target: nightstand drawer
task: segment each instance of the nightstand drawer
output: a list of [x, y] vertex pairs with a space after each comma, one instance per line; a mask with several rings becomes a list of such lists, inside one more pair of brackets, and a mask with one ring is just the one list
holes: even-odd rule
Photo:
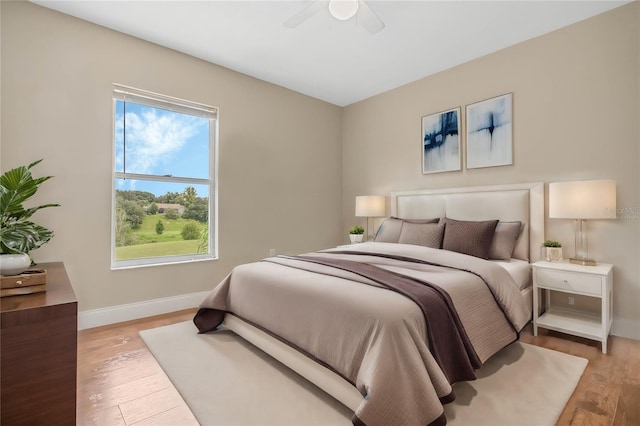
[[580, 274], [542, 269], [536, 270], [538, 286], [543, 287], [556, 289], [562, 291], [575, 292], [583, 294], [588, 294], [601, 297], [602, 293], [602, 281], [601, 277], [584, 274]]

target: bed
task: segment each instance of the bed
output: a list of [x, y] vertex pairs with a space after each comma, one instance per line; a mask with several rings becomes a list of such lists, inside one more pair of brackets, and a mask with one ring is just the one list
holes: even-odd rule
[[[544, 234], [544, 184], [535, 183], [479, 187], [395, 192], [391, 194], [391, 218], [385, 219], [374, 242], [330, 249], [298, 256], [282, 256], [239, 266], [208, 295], [193, 320], [201, 332], [213, 332], [221, 325], [252, 343], [303, 376], [354, 411], [353, 424], [372, 426], [386, 424], [421, 425], [446, 423], [442, 406], [454, 398], [450, 383], [474, 379], [474, 370], [494, 354], [517, 339], [521, 328], [531, 319], [530, 263], [538, 259]], [[518, 232], [507, 257], [502, 253], [499, 260], [485, 260], [495, 249], [499, 229], [513, 228], [517, 222]], [[415, 238], [432, 239], [441, 234], [440, 246], [447, 244], [448, 250], [422, 245]], [[466, 235], [476, 235], [476, 228], [485, 233], [471, 246]], [[480, 258], [475, 251], [479, 246], [484, 246]]]

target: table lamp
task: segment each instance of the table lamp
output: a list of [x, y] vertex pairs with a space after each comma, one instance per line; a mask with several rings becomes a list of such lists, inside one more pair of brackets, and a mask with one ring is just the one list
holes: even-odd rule
[[616, 182], [612, 180], [589, 180], [587, 181], [557, 182], [549, 184], [549, 218], [574, 219], [575, 227], [575, 256], [571, 258], [569, 262], [584, 265], [596, 265], [595, 260], [589, 258], [588, 253], [586, 219], [616, 219]]
[[385, 216], [385, 196], [356, 196], [355, 211], [355, 217], [367, 217], [367, 229], [365, 241], [371, 240], [368, 231], [369, 218], [381, 217]]

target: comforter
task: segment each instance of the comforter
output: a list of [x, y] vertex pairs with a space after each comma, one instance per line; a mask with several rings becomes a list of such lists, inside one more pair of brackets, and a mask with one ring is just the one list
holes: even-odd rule
[[425, 425], [446, 423], [442, 404], [453, 400], [452, 383], [440, 364], [443, 357], [426, 337], [440, 325], [438, 320], [427, 321], [419, 304], [400, 292], [391, 291], [374, 277], [353, 270], [327, 265], [338, 260], [362, 263], [409, 279], [417, 285], [433, 285], [447, 293], [464, 334], [480, 364], [517, 338], [519, 332], [529, 320], [529, 311], [510, 275], [501, 267], [485, 260], [449, 251], [411, 245], [384, 243], [362, 243], [346, 251], [336, 249], [307, 254], [304, 259], [280, 257], [236, 267], [202, 302], [193, 321], [201, 332], [213, 331], [223, 321], [224, 313], [229, 312], [285, 342], [340, 375], [354, 385], [364, 397], [353, 418], [355, 425]]

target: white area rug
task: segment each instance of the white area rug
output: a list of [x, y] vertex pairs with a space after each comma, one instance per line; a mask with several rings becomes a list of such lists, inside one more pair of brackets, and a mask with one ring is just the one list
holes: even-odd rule
[[[140, 332], [142, 338], [202, 425], [310, 425], [351, 425], [351, 411], [298, 375], [231, 332], [198, 335], [194, 325], [188, 321], [181, 323]], [[554, 351], [518, 342], [504, 349], [489, 360], [478, 372], [478, 380], [455, 384], [456, 401], [444, 407], [449, 425], [554, 425], [576, 386], [587, 364], [588, 360]]]

